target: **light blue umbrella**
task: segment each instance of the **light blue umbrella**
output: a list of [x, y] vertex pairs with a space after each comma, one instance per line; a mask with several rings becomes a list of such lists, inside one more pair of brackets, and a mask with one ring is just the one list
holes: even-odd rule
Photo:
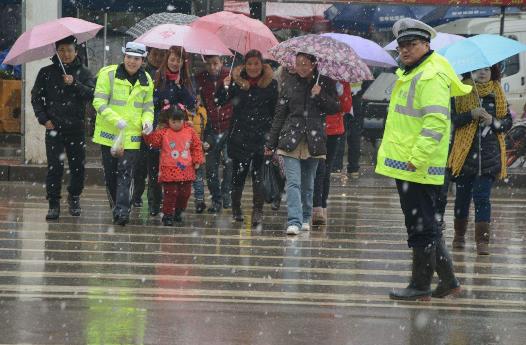
[[497, 35], [487, 34], [481, 34], [462, 40], [456, 42], [439, 50], [438, 53], [444, 56], [450, 62], [456, 73], [460, 74], [491, 66], [510, 57], [526, 50], [526, 45], [511, 39]]

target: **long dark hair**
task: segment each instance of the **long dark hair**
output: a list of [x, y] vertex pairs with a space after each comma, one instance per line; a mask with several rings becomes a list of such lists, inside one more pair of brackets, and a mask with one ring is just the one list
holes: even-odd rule
[[164, 89], [166, 86], [166, 72], [168, 69], [168, 62], [170, 55], [174, 54], [182, 59], [182, 66], [180, 69], [180, 84], [190, 91], [194, 90], [193, 89], [192, 82], [190, 76], [188, 60], [188, 56], [182, 47], [172, 46], [168, 51], [163, 62], [159, 68], [156, 74], [155, 79], [155, 87], [159, 89]]

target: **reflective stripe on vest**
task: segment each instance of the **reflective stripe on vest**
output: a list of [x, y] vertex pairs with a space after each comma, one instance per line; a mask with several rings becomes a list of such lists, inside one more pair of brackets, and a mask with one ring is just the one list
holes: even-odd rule
[[443, 134], [426, 128], [423, 128], [420, 134], [421, 135], [425, 137], [429, 137], [436, 140], [438, 142], [440, 142], [443, 136]]
[[412, 80], [408, 91], [407, 98], [406, 106], [404, 106], [397, 104], [395, 108], [396, 112], [401, 114], [413, 117], [422, 117], [429, 113], [439, 113], [445, 115], [449, 120], [450, 116], [450, 110], [446, 107], [435, 105], [424, 107], [420, 109], [414, 108], [414, 102], [417, 82], [419, 81], [422, 76], [423, 72], [420, 72], [414, 76]]
[[[411, 172], [415, 172], [415, 170], [408, 167], [408, 163], [388, 158], [385, 158], [384, 161], [385, 166], [395, 169]], [[429, 167], [428, 170], [428, 174], [431, 175], [445, 175], [445, 167]]]

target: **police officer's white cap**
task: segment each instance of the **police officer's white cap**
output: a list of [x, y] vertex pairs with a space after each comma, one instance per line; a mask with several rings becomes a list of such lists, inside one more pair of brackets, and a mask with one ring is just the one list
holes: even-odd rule
[[127, 55], [141, 57], [146, 57], [147, 55], [147, 50], [145, 45], [141, 43], [133, 42], [127, 42], [125, 49], [123, 46], [122, 51], [122, 52]]
[[429, 41], [436, 36], [436, 31], [430, 26], [418, 20], [410, 18], [402, 18], [396, 22], [393, 26], [393, 33], [398, 43], [399, 42], [408, 40], [423, 39]]

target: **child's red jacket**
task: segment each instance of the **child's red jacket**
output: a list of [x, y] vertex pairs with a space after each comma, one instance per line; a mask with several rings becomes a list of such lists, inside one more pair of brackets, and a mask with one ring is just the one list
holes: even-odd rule
[[204, 155], [202, 149], [202, 143], [192, 127], [185, 123], [183, 127], [180, 131], [175, 131], [169, 127], [155, 130], [152, 134], [144, 136], [146, 143], [155, 148], [161, 149], [160, 156], [158, 182], [171, 182], [194, 181], [196, 177], [194, 164], [204, 164]]

